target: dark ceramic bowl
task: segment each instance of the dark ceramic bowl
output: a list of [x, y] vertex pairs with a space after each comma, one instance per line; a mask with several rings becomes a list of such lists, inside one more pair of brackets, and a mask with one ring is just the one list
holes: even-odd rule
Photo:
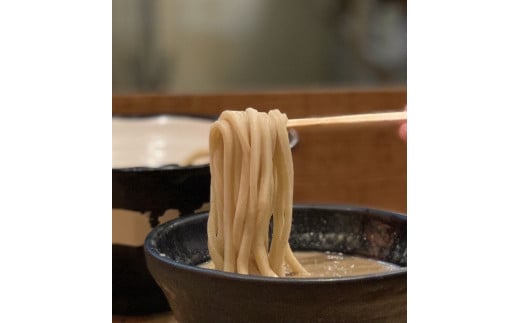
[[[210, 200], [210, 170], [208, 164], [189, 166], [181, 166], [173, 164], [156, 167], [136, 167], [112, 168], [112, 208], [129, 210], [141, 212], [150, 212], [150, 226], [155, 227], [159, 222], [159, 218], [166, 211], [170, 209], [178, 210], [182, 216], [192, 213]], [[143, 246], [136, 247], [117, 244], [112, 245], [112, 313], [120, 315], [138, 315], [168, 311], [169, 307], [163, 294], [150, 275], [145, 265]], [[292, 128], [289, 132], [290, 145], [292, 149], [298, 142], [298, 134]], [[153, 116], [123, 117], [116, 118], [127, 118], [131, 120], [151, 120], [165, 116], [160, 115]], [[200, 117], [195, 117], [212, 121], [216, 119]], [[185, 115], [180, 117], [194, 117]], [[167, 115], [172, 118], [176, 115]]]
[[[167, 210], [172, 209], [179, 210], [181, 214], [191, 213], [209, 201], [210, 172], [208, 164], [189, 166], [180, 166], [176, 164], [169, 164], [172, 160], [176, 160], [181, 152], [176, 152], [171, 148], [180, 142], [193, 139], [196, 148], [201, 148], [209, 135], [209, 127], [216, 118], [185, 115], [152, 115], [148, 116], [131, 116], [127, 117], [117, 116], [113, 117], [113, 126], [118, 125], [112, 138], [117, 147], [113, 154], [117, 153], [116, 160], [121, 160], [121, 155], [128, 151], [132, 152], [125, 162], [133, 167], [112, 168], [112, 208], [131, 210], [141, 212], [151, 212], [150, 222], [153, 227], [158, 223], [158, 218]], [[179, 140], [185, 131], [190, 128], [201, 130], [194, 132], [190, 132], [189, 138]], [[151, 158], [155, 162], [154, 167], [146, 167], [143, 163]], [[170, 153], [168, 157], [156, 157], [156, 150], [160, 150], [160, 156]]]
[[234, 274], [202, 268], [195, 266], [208, 260], [206, 224], [208, 215], [204, 214], [174, 220], [157, 227], [149, 234], [145, 242], [145, 250], [147, 265], [153, 277], [165, 294], [178, 322], [402, 322], [406, 322], [407, 270], [406, 216], [389, 212], [370, 209], [344, 206], [295, 206], [290, 242], [293, 250], [331, 251], [373, 258], [398, 265], [402, 268], [389, 272], [361, 276], [337, 278], [274, 278]]
[[[156, 226], [159, 222], [159, 218], [169, 209], [179, 210], [181, 215], [192, 213], [209, 200], [210, 172], [208, 164], [182, 167], [174, 164], [155, 167], [144, 167], [140, 164], [135, 167], [112, 168], [112, 208], [129, 210], [141, 212], [150, 212], [150, 228]], [[144, 256], [143, 246], [132, 246], [117, 244], [112, 244], [112, 313], [119, 315], [140, 315], [168, 311], [168, 304], [162, 292], [149, 273], [146, 267]], [[184, 115], [153, 115], [149, 116], [115, 116], [115, 120], [122, 120], [150, 122], [156, 122], [159, 126], [161, 118], [179, 117], [206, 122], [213, 122], [214, 118], [199, 117]], [[168, 140], [164, 134], [158, 133], [164, 140]], [[133, 136], [140, 136], [140, 133], [132, 133]], [[147, 151], [143, 148], [143, 154]]]

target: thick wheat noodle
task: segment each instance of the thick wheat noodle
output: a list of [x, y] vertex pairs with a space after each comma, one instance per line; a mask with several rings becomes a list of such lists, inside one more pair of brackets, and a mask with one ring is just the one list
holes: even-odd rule
[[[216, 122], [212, 126], [210, 132], [210, 159], [211, 185], [210, 212], [207, 231], [208, 235], [208, 248], [216, 269], [244, 274], [259, 274], [267, 276], [285, 276], [286, 268], [296, 274], [306, 274], [307, 272], [294, 256], [288, 242], [292, 219], [293, 173], [292, 159], [286, 126], [287, 116], [274, 109], [268, 113], [261, 113], [249, 107], [246, 111], [224, 111]], [[269, 244], [269, 225], [272, 218], [273, 226], [271, 241]]]
[[193, 152], [179, 164], [181, 166], [189, 166], [193, 164], [194, 164], [195, 161], [204, 157], [208, 157], [209, 156], [209, 152], [208, 149], [200, 149]]

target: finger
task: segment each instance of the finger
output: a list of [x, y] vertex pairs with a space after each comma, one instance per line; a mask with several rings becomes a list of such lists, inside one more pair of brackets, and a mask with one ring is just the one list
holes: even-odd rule
[[399, 132], [399, 136], [405, 141], [407, 140], [407, 123], [403, 123], [405, 124], [401, 125], [398, 132]]

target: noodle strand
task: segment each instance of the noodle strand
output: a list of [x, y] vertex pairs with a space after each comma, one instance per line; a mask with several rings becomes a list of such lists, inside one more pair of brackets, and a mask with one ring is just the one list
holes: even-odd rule
[[[211, 186], [210, 211], [207, 230], [208, 236], [208, 248], [216, 269], [243, 274], [258, 274], [266, 276], [279, 277], [285, 276], [286, 266], [295, 273], [306, 274], [305, 270], [295, 257], [288, 242], [292, 223], [293, 171], [292, 159], [286, 126], [288, 117], [277, 110], [273, 110], [268, 113], [261, 113], [254, 109], [249, 108], [244, 111], [224, 111], [216, 122], [212, 125], [210, 133], [210, 158]], [[269, 238], [269, 226], [272, 221], [272, 234]]]

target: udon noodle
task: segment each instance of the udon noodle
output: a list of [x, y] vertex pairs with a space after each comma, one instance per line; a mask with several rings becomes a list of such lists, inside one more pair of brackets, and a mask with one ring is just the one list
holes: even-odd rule
[[[211, 182], [210, 210], [207, 229], [208, 237], [208, 248], [216, 269], [243, 274], [258, 274], [266, 276], [279, 277], [285, 276], [287, 267], [296, 275], [305, 275], [307, 272], [295, 257], [288, 242], [292, 222], [293, 176], [293, 163], [286, 126], [287, 116], [278, 110], [272, 110], [267, 113], [259, 112], [251, 107], [244, 111], [224, 111], [211, 127], [210, 134], [210, 160]], [[272, 220], [272, 234], [269, 236], [269, 228]]]

